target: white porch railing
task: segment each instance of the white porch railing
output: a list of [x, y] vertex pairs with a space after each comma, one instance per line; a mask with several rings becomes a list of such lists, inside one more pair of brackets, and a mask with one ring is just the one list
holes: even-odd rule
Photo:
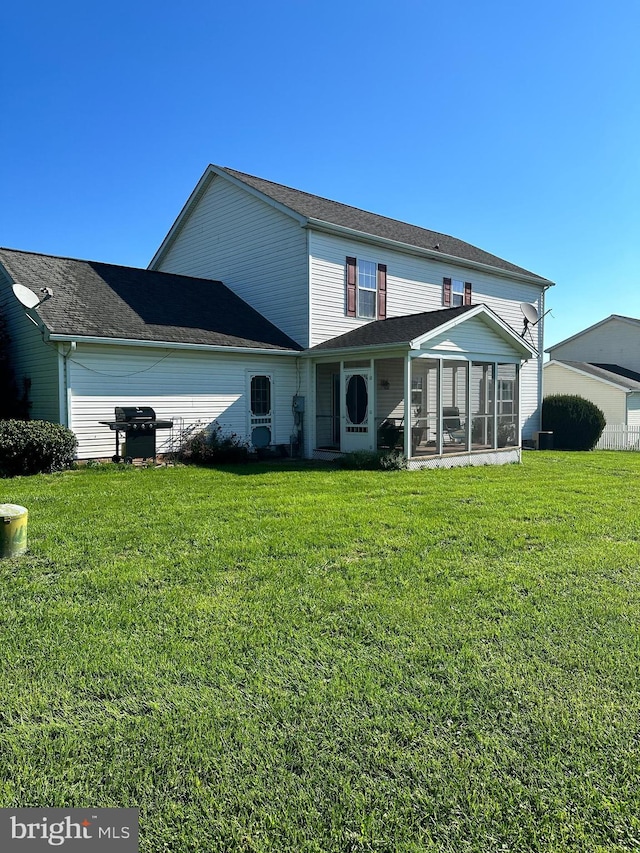
[[614, 425], [607, 425], [604, 430], [595, 448], [595, 449], [610, 450], [640, 451], [640, 426]]

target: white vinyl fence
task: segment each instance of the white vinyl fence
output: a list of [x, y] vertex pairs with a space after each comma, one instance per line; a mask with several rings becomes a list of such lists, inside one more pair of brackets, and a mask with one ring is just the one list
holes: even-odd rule
[[640, 451], [640, 426], [612, 425], [606, 425], [604, 430], [595, 448], [605, 450], [621, 450]]

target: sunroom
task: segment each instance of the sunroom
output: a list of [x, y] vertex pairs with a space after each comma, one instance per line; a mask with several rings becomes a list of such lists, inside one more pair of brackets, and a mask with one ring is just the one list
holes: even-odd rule
[[466, 306], [373, 322], [307, 351], [311, 357], [315, 408], [310, 426], [314, 458], [331, 458], [339, 454], [362, 450], [378, 450], [402, 453], [409, 461], [409, 467], [451, 467], [459, 465], [498, 464], [521, 460], [521, 426], [520, 405], [522, 364], [538, 353], [490, 309], [484, 306]]

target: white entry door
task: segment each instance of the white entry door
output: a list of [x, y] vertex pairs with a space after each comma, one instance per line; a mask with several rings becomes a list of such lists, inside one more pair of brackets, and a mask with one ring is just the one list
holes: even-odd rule
[[373, 376], [371, 370], [361, 369], [344, 370], [343, 374], [344, 382], [344, 400], [343, 413], [341, 419], [341, 450], [346, 453], [358, 450], [373, 450], [375, 433], [373, 413]]

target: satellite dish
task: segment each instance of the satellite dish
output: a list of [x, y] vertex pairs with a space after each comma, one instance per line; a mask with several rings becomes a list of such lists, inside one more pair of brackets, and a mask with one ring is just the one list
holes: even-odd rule
[[24, 285], [18, 284], [14, 284], [12, 289], [13, 289], [14, 294], [20, 303], [25, 307], [30, 309], [34, 308], [40, 304], [40, 299], [34, 292]]
[[528, 330], [533, 343], [533, 339], [529, 328], [530, 325], [535, 326], [539, 320], [538, 312], [535, 306], [529, 303], [523, 302], [520, 305], [520, 309], [524, 317], [524, 323], [521, 337], [524, 338]]
[[43, 297], [39, 298], [31, 289], [16, 282], [12, 287], [14, 294], [20, 303], [29, 310], [37, 307], [53, 296], [53, 291], [47, 287], [42, 287], [40, 291]]
[[523, 302], [520, 305], [521, 311], [523, 314], [527, 323], [535, 324], [538, 322], [539, 318], [538, 312], [535, 306], [529, 303]]

